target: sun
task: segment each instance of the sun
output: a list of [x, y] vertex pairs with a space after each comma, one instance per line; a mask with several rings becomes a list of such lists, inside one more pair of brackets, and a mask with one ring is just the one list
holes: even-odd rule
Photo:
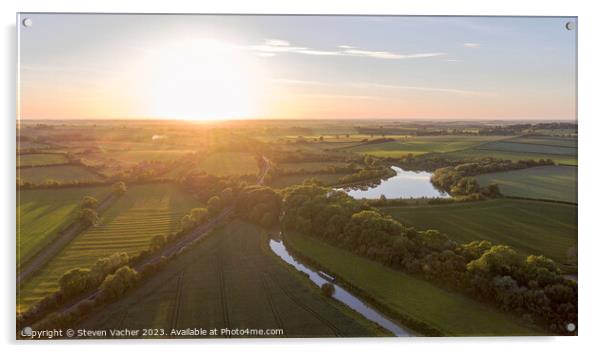
[[241, 119], [255, 117], [258, 113], [262, 86], [258, 67], [250, 55], [236, 46], [211, 39], [174, 41], [155, 50], [145, 63], [143, 86], [146, 115], [153, 117], [176, 119], [206, 121], [228, 119]]

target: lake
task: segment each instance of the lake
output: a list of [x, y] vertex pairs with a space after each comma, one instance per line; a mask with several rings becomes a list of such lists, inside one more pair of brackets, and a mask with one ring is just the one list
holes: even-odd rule
[[406, 198], [446, 198], [450, 196], [447, 193], [441, 192], [434, 187], [430, 180], [432, 173], [424, 171], [407, 171], [395, 166], [390, 167], [397, 173], [397, 175], [381, 181], [377, 185], [373, 185], [361, 187], [353, 187], [343, 188], [342, 190], [355, 199], [377, 199], [384, 195], [387, 199]]

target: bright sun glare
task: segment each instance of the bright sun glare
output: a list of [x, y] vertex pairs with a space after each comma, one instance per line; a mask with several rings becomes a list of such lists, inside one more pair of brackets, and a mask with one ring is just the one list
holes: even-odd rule
[[252, 117], [258, 114], [259, 97], [262, 90], [259, 78], [258, 68], [249, 54], [233, 45], [207, 39], [205, 40], [183, 40], [168, 44], [153, 52], [152, 59], [147, 61], [145, 69], [144, 89], [146, 90], [146, 111], [149, 116], [165, 118], [193, 120], [201, 121]]

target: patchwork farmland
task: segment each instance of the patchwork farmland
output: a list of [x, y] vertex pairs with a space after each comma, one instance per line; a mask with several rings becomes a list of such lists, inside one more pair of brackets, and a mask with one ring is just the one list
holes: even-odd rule
[[19, 192], [17, 202], [17, 245], [17, 260], [19, 264], [26, 261], [33, 255], [54, 239], [55, 236], [75, 219], [79, 210], [80, 204], [84, 196], [91, 196], [99, 200], [103, 199], [110, 191], [109, 187], [105, 186], [87, 187], [39, 190], [23, 190]]
[[[406, 332], [429, 335], [537, 335], [560, 331], [562, 327], [549, 325], [529, 307], [518, 314], [494, 297], [480, 298], [467, 264], [499, 248], [478, 249], [468, 255], [460, 247], [448, 248], [448, 238], [462, 244], [484, 240], [509, 247], [520, 263], [529, 255], [542, 255], [560, 270], [546, 277], [572, 294], [574, 283], [563, 276], [576, 276], [577, 210], [576, 201], [576, 137], [527, 135], [510, 127], [500, 127], [502, 133], [492, 135], [488, 125], [443, 128], [408, 126], [406, 135], [394, 128], [382, 138], [350, 123], [339, 128], [320, 122], [305, 122], [270, 131], [272, 122], [243, 122], [213, 129], [188, 123], [166, 125], [144, 122], [90, 124], [79, 122], [55, 127], [24, 127], [22, 132], [46, 148], [23, 153], [18, 173], [18, 267], [27, 261], [41, 262], [16, 286], [18, 319], [33, 314], [31, 325], [43, 327], [47, 320], [75, 320], [77, 327], [98, 328], [124, 327], [183, 328], [194, 326], [242, 326], [283, 328], [285, 337], [375, 336], [392, 334], [330, 296], [328, 287], [318, 288], [270, 251], [267, 235], [285, 229], [286, 245], [305, 261], [329, 272], [359, 300], [372, 305]], [[468, 170], [475, 183], [460, 183], [464, 174], [451, 175], [447, 200], [378, 198], [355, 200], [342, 192], [332, 193], [332, 186], [342, 183], [366, 191], [386, 182], [398, 191], [402, 182], [420, 191], [435, 188], [430, 177], [443, 167], [462, 165], [454, 174]], [[122, 251], [133, 256], [148, 248], [153, 237], [180, 231], [179, 236], [157, 241], [159, 252], [110, 270], [96, 279], [96, 261]], [[89, 195], [101, 201], [124, 180], [127, 189], [121, 196], [112, 197], [102, 210], [83, 212], [82, 199]], [[75, 223], [77, 232], [57, 243], [63, 229]], [[401, 166], [408, 172], [391, 179], [392, 166]], [[520, 282], [529, 291], [543, 291], [547, 281], [535, 288]], [[186, 240], [198, 236], [204, 239], [199, 244]], [[74, 186], [91, 181], [99, 186]], [[111, 298], [105, 291], [115, 282]], [[501, 195], [488, 185], [497, 183]], [[555, 201], [518, 200], [510, 197]], [[566, 160], [574, 166], [557, 165]]]
[[131, 255], [135, 255], [140, 251], [148, 248], [151, 238], [156, 235], [166, 235], [179, 229], [181, 217], [193, 208], [197, 207], [199, 203], [172, 184], [147, 184], [132, 187], [120, 198], [109, 209], [102, 217], [100, 224], [92, 227], [80, 235], [33, 277], [22, 285], [19, 297], [20, 308], [24, 309], [49, 292], [57, 288], [59, 278], [68, 270], [79, 267], [90, 268], [99, 258], [107, 257], [116, 252], [125, 252]]

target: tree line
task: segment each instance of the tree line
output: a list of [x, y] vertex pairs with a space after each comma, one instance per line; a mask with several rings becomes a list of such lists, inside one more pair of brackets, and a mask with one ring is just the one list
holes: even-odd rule
[[474, 162], [464, 163], [453, 166], [444, 167], [436, 170], [431, 177], [431, 182], [435, 187], [452, 195], [458, 195], [463, 196], [475, 194], [481, 194], [488, 197], [495, 197], [500, 195], [498, 186], [494, 184], [481, 188], [476, 180], [473, 176], [489, 173], [522, 169], [539, 166], [554, 165], [553, 161], [549, 159], [536, 161], [532, 160], [523, 160], [516, 162], [505, 160], [490, 158], [486, 158]]
[[285, 231], [294, 231], [319, 238], [335, 246], [346, 249], [358, 255], [377, 261], [394, 268], [423, 277], [440, 285], [466, 294], [480, 300], [493, 303], [501, 309], [521, 315], [525, 320], [537, 323], [555, 332], [566, 334], [565, 325], [577, 322], [577, 288], [576, 283], [563, 277], [559, 268], [554, 261], [543, 256], [524, 256], [509, 246], [492, 244], [487, 241], [476, 241], [466, 244], [459, 244], [437, 230], [418, 231], [400, 223], [364, 202], [355, 200], [344, 193], [314, 185], [298, 185], [282, 190], [283, 199], [281, 224]]

